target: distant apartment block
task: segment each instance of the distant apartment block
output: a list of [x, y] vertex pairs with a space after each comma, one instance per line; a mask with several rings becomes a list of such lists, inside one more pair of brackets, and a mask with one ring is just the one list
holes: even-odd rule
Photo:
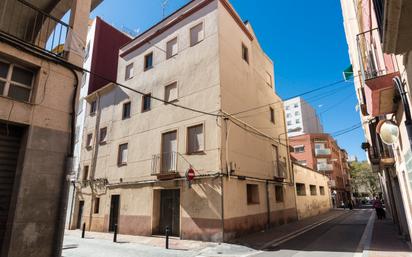
[[[110, 83], [88, 95], [80, 163], [81, 171], [77, 184], [76, 202], [72, 218], [72, 229], [86, 223], [87, 229], [104, 232], [113, 231], [116, 223], [120, 233], [138, 235], [164, 235], [167, 226], [173, 235], [185, 239], [223, 241], [253, 231], [294, 221], [297, 217], [295, 192], [288, 147], [275, 140], [286, 131], [282, 101], [275, 92], [273, 63], [262, 50], [250, 24], [243, 22], [227, 0], [193, 0], [143, 33], [120, 49], [117, 82], [134, 90], [129, 90], [114, 83]], [[261, 106], [269, 102], [279, 103], [263, 110], [250, 111], [245, 115], [228, 115]], [[195, 171], [195, 178], [190, 183], [185, 177], [189, 170]], [[265, 130], [258, 130], [249, 124], [260, 124]]]
[[293, 150], [291, 155], [295, 162], [299, 164], [310, 168], [329, 177], [331, 190], [336, 192], [334, 200], [338, 205], [342, 201], [347, 202], [351, 197], [349, 166], [347, 162], [348, 156], [345, 150], [341, 149], [340, 148], [337, 143], [329, 134], [318, 133], [316, 134], [306, 134], [289, 138], [289, 144]]
[[286, 123], [288, 132], [288, 136], [291, 137], [309, 133], [323, 133], [323, 128], [320, 121], [315, 109], [301, 97], [297, 97], [292, 99], [291, 99], [284, 102], [284, 107], [286, 118]]

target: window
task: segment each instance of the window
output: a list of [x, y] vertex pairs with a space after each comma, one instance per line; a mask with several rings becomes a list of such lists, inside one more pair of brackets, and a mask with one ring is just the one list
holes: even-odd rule
[[296, 183], [296, 187], [297, 195], [300, 196], [305, 196], [306, 194], [305, 184], [300, 183]]
[[298, 124], [300, 124], [300, 119], [296, 119], [295, 123]]
[[289, 118], [291, 118], [293, 116], [289, 113], [287, 113], [286, 117]]
[[247, 62], [248, 64], [249, 62], [249, 58], [248, 49], [243, 43], [242, 46], [242, 56], [243, 60]]
[[299, 116], [300, 114], [299, 110], [298, 112], [297, 110], [295, 113], [295, 116]]
[[144, 69], [145, 71], [150, 69], [153, 68], [153, 52], [150, 53], [146, 55], [145, 54], [144, 61]]
[[273, 123], [275, 123], [275, 113], [273, 108], [271, 107], [269, 107], [270, 111], [270, 121]]
[[102, 128], [100, 129], [100, 133], [99, 140], [100, 144], [106, 143], [107, 139], [107, 127]]
[[292, 121], [288, 120], [287, 123], [287, 125], [292, 125]]
[[200, 152], [204, 150], [204, 138], [203, 123], [199, 125], [193, 126], [188, 128], [187, 131], [187, 153], [190, 154], [196, 153]]
[[[178, 97], [177, 82], [173, 82], [175, 83], [170, 84], [165, 87], [165, 98], [164, 98], [167, 102], [171, 102], [176, 101]], [[166, 102], [165, 104], [167, 104]]]
[[177, 37], [171, 40], [166, 43], [166, 58], [168, 59], [176, 55], [177, 55], [178, 51]]
[[123, 104], [122, 117], [123, 120], [130, 118], [131, 114], [131, 104], [132, 103], [128, 102]]
[[90, 148], [92, 147], [92, 143], [93, 135], [94, 134], [90, 133], [88, 135], [87, 133], [86, 144], [86, 148]]
[[319, 187], [320, 195], [325, 195], [325, 188], [322, 186]]
[[258, 185], [254, 184], [247, 184], [247, 203], [248, 205], [255, 204], [259, 204], [259, 190]]
[[90, 115], [94, 115], [96, 113], [97, 107], [97, 101], [95, 100], [91, 102], [90, 105]]
[[142, 96], [142, 112], [149, 111], [151, 108], [151, 94], [147, 94]]
[[325, 149], [325, 144], [323, 143], [315, 143], [315, 149], [320, 149], [318, 150]]
[[303, 153], [305, 151], [305, 147], [302, 145], [300, 146], [294, 146], [294, 152], [297, 153]]
[[204, 38], [204, 36], [203, 23], [201, 23], [195, 26], [190, 29], [190, 46], [193, 46], [197, 44], [203, 40]]
[[11, 63], [0, 61], [0, 95], [14, 99], [20, 101], [28, 102], [30, 99], [31, 92], [34, 76], [34, 72], [27, 69]]
[[270, 73], [268, 72], [266, 72], [266, 82], [271, 88], [272, 86], [272, 77]]
[[275, 186], [275, 194], [276, 202], [282, 202], [284, 201], [283, 188], [282, 186]]
[[314, 185], [310, 185], [310, 191], [311, 195], [317, 195], [317, 193], [316, 186]]
[[87, 165], [85, 166], [84, 166], [83, 170], [83, 174], [82, 179], [83, 181], [88, 180], [89, 166]]
[[131, 79], [134, 75], [134, 63], [131, 63], [126, 66], [125, 75], [125, 80]]
[[307, 166], [307, 161], [305, 160], [298, 160], [297, 163], [303, 166]]
[[286, 106], [285, 109], [288, 110], [290, 109], [290, 106]]
[[94, 199], [94, 214], [98, 214], [99, 213], [100, 205], [100, 197], [99, 199], [98, 197]]
[[296, 102], [294, 105], [294, 108], [298, 108], [299, 106], [298, 102], [297, 104]]
[[126, 143], [124, 144], [119, 145], [118, 154], [118, 164], [119, 166], [126, 165], [127, 163], [128, 148], [128, 144]]

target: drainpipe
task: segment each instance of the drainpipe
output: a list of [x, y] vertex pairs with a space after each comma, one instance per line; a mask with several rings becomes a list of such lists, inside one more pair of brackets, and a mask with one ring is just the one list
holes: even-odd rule
[[400, 96], [403, 106], [405, 114], [405, 127], [406, 129], [409, 142], [410, 149], [412, 150], [412, 122], [411, 113], [407, 96], [407, 93], [404, 88], [404, 84], [402, 82], [400, 77], [396, 76], [393, 80], [396, 88]]

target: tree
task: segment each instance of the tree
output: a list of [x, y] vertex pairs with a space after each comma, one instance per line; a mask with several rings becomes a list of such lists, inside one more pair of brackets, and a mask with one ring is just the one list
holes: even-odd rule
[[359, 162], [355, 161], [350, 163], [350, 172], [352, 188], [354, 193], [358, 196], [363, 194], [367, 194], [370, 196], [374, 196], [381, 192], [378, 174], [374, 173], [371, 168], [370, 164], [366, 161]]

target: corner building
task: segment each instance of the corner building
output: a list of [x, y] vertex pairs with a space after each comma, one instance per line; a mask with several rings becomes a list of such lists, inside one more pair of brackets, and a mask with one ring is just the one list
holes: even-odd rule
[[[297, 220], [297, 214], [294, 184], [288, 152], [284, 114], [282, 101], [275, 93], [273, 63], [262, 51], [250, 24], [243, 22], [229, 3], [223, 0], [196, 0], [190, 2], [121, 48], [119, 53], [118, 82], [142, 94], [111, 83], [88, 96], [87, 116], [85, 121], [81, 163], [82, 169], [77, 186], [76, 205], [73, 214], [73, 228], [86, 222], [86, 228], [95, 231], [112, 231], [117, 223], [120, 234], [147, 235], [165, 234], [166, 226], [170, 228], [173, 235], [181, 238], [212, 241], [224, 241], [248, 232]], [[189, 168], [194, 168], [196, 175], [190, 186], [184, 175]], [[195, 109], [201, 112], [180, 108], [175, 104]], [[166, 103], [155, 99], [166, 99]]]

